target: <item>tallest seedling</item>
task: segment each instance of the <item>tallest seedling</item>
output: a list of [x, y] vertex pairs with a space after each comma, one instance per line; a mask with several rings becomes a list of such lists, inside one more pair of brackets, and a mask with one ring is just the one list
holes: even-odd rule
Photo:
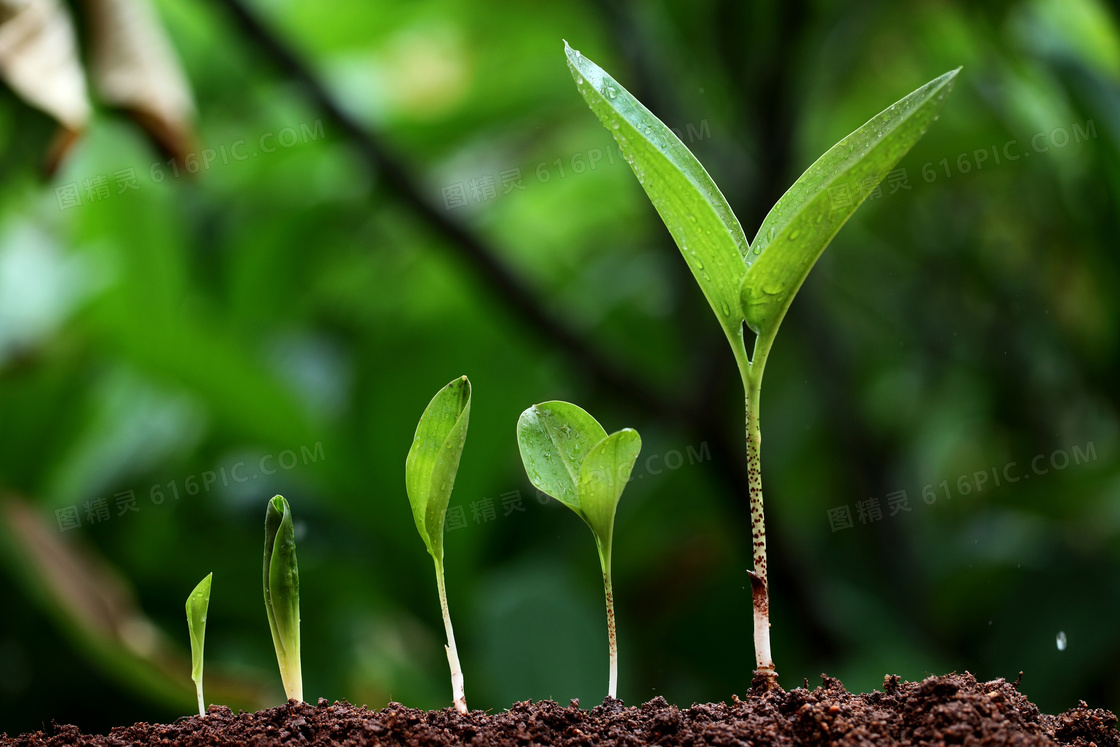
[[[672, 131], [598, 66], [565, 44], [568, 63], [580, 93], [613, 137], [670, 232], [716, 316], [732, 348], [744, 387], [748, 484], [752, 522], [753, 569], [750, 573], [754, 614], [753, 634], [758, 676], [776, 680], [769, 638], [769, 603], [760, 455], [759, 403], [763, 370], [780, 324], [803, 281], [829, 242], [871, 191], [923, 135], [949, 95], [957, 69], [936, 78], [883, 111], [831, 148], [803, 173], [766, 216], [753, 241], [749, 243], [738, 220], [710, 176]], [[753, 354], [748, 357], [743, 324], [754, 332]], [[835, 206], [834, 190], [847, 198]]]

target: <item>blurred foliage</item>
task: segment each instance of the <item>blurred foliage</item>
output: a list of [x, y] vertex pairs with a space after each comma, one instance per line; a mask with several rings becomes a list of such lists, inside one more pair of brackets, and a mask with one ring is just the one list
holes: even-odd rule
[[[480, 233], [557, 315], [651, 386], [715, 413], [689, 427], [595, 384], [586, 367], [532, 327], [401, 201], [394, 180], [366, 168], [352, 142], [239, 32], [220, 4], [158, 2], [158, 11], [182, 59], [198, 103], [197, 141], [216, 156], [194, 176], [169, 164], [128, 120], [105, 110], [49, 183], [39, 171], [54, 125], [7, 90], [0, 91], [0, 490], [33, 502], [53, 539], [36, 554], [5, 511], [0, 530], [0, 731], [21, 732], [56, 720], [94, 729], [192, 712], [184, 599], [198, 578], [213, 570], [206, 678], [227, 676], [247, 707], [282, 698], [260, 587], [261, 526], [267, 497], [283, 492], [298, 519], [306, 696], [432, 708], [450, 705], [438, 604], [404, 491], [403, 465], [416, 421], [435, 389], [464, 372], [476, 387], [472, 428], [450, 506], [463, 508], [467, 526], [447, 534], [448, 588], [471, 707], [499, 709], [524, 698], [601, 700], [605, 673], [601, 580], [583, 526], [531, 490], [518, 459], [514, 424], [526, 405], [551, 398], [571, 400], [646, 436], [634, 483], [619, 506], [614, 563], [623, 699], [634, 704], [661, 693], [677, 704], [728, 698], [750, 683], [749, 530], [733, 463], [714, 444], [742, 439], [734, 365], [685, 266], [634, 178], [578, 95], [563, 61], [562, 37], [594, 58], [686, 138], [752, 234], [771, 203], [824, 150], [888, 104], [946, 69], [965, 66], [940, 121], [903, 161], [908, 184], [872, 197], [838, 236], [802, 289], [767, 368], [763, 458], [771, 533], [774, 655], [785, 688], [827, 672], [864, 691], [892, 672], [910, 678], [964, 668], [983, 678], [1024, 676], [1022, 689], [1045, 710], [1120, 705], [1115, 625], [1120, 609], [1120, 471], [1117, 467], [1120, 141], [1120, 39], [1114, 10], [1095, 0], [739, 4], [732, 2], [599, 4], [268, 2], [257, 9], [306, 59], [346, 109], [406, 160], [438, 211], [460, 183], [469, 204], [445, 212]], [[74, 549], [121, 578], [124, 619], [149, 621], [108, 631], [68, 617], [56, 598], [108, 577], [80, 563], [48, 585], [46, 561]], [[137, 674], [133, 662], [169, 647], [183, 665]], [[827, 511], [847, 504], [855, 526], [832, 532]], [[83, 526], [59, 533], [56, 511], [77, 507]], [[874, 497], [883, 518], [861, 524], [856, 503]], [[887, 494], [906, 489], [911, 511], [891, 516]], [[85, 503], [106, 498], [110, 519], [90, 523]], [[90, 201], [86, 181], [107, 177], [110, 196]], [[120, 515], [116, 495], [132, 490], [139, 510]], [[520, 490], [524, 511], [506, 512], [501, 495]], [[496, 194], [476, 201], [472, 187], [489, 175]], [[503, 186], [501, 172], [520, 168], [522, 189]], [[83, 204], [61, 208], [66, 187], [77, 188]], [[128, 168], [139, 188], [118, 191]]]

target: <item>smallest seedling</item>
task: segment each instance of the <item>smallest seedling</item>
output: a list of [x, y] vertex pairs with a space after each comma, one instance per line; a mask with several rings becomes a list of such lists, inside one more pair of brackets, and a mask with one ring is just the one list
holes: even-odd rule
[[199, 715], [205, 717], [206, 711], [203, 693], [203, 657], [207, 614], [211, 591], [212, 572], [210, 573], [193, 589], [186, 602], [186, 614], [191, 644], [192, 660], [192, 678], [195, 683], [198, 701]]

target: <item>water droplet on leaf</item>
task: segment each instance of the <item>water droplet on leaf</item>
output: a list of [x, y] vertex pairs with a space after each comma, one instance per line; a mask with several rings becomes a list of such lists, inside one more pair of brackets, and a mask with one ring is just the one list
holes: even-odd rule
[[1067, 646], [1067, 637], [1064, 631], [1059, 631], [1056, 637], [1056, 643], [1058, 651], [1064, 651]]

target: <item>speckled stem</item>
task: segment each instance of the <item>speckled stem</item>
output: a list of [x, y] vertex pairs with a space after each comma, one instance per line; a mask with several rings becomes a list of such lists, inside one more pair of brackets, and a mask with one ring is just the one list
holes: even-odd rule
[[617, 698], [618, 654], [614, 602], [610, 571], [609, 567], [604, 569], [603, 576], [606, 604], [608, 629], [609, 651], [609, 684], [608, 691], [609, 697], [613, 699]]
[[753, 360], [747, 361], [745, 346], [735, 348], [745, 393], [745, 418], [749, 503], [750, 503], [753, 570], [747, 572], [751, 582], [753, 611], [753, 637], [756, 659], [756, 675], [777, 679], [770, 644], [769, 599], [764, 511], [761, 470], [761, 435], [759, 418], [762, 375], [773, 337], [756, 339]]

